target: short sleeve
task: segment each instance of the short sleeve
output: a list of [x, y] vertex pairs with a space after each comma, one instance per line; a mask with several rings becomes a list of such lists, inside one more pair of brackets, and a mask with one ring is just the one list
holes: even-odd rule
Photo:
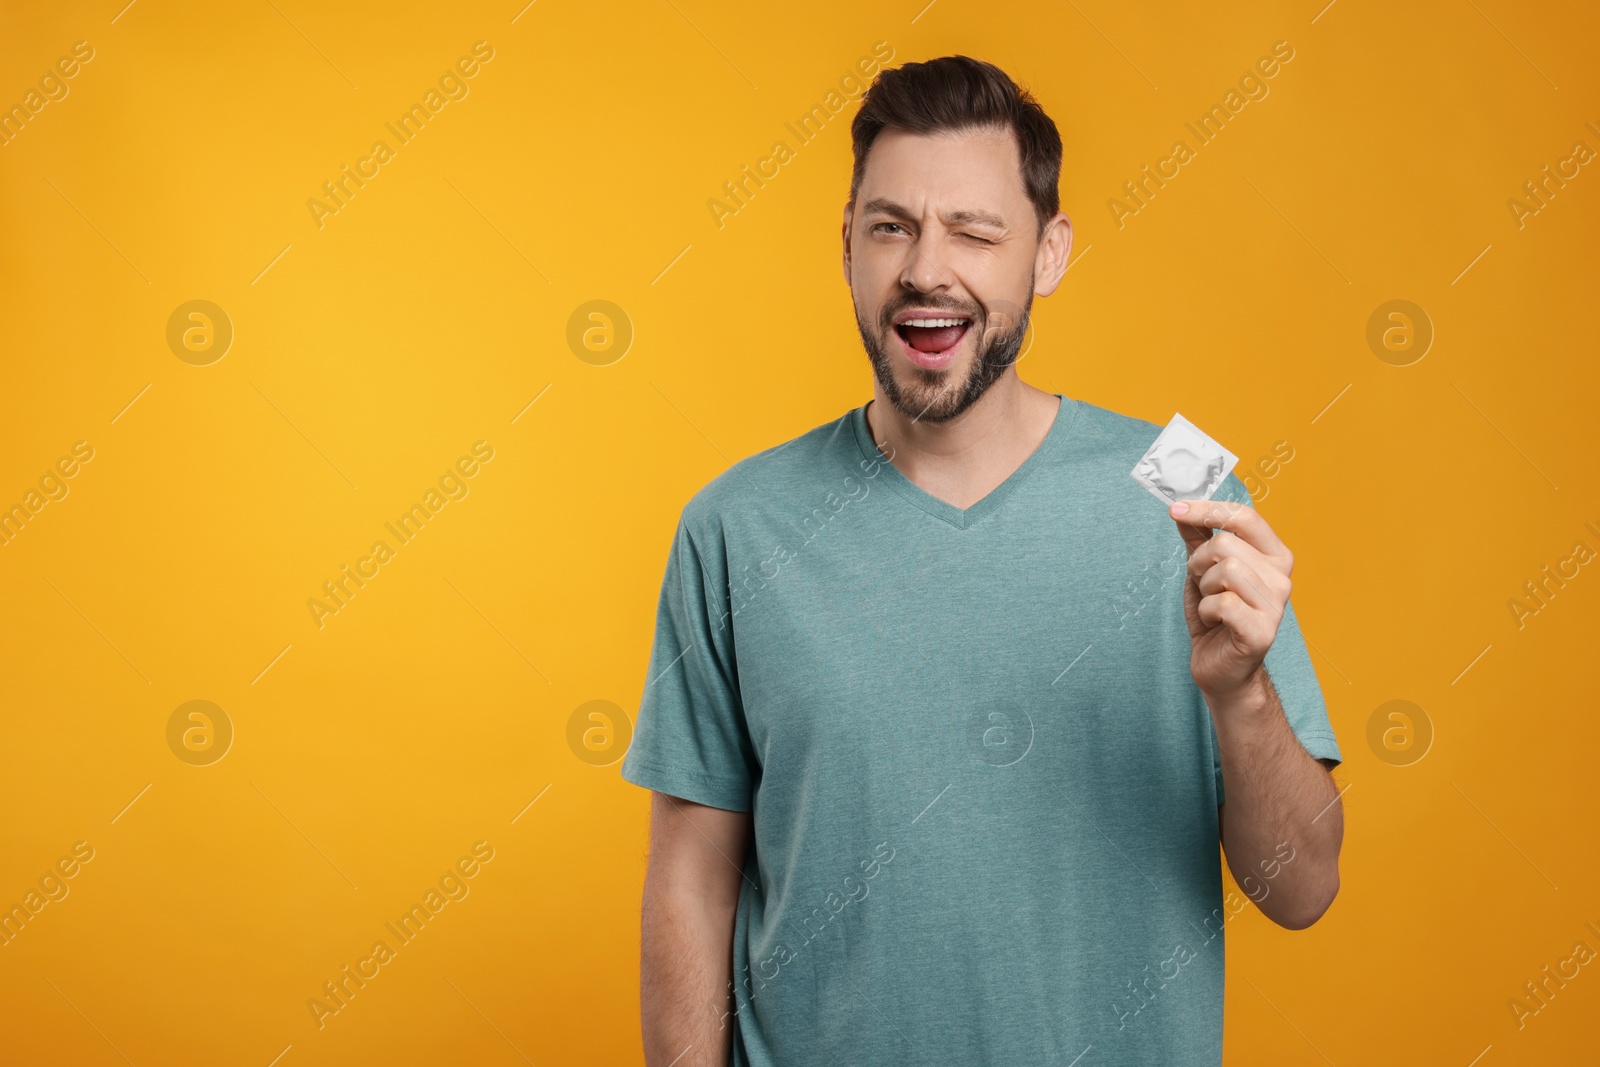
[[[1264, 665], [1282, 704], [1287, 720], [1300, 743], [1312, 757], [1342, 762], [1342, 756], [1329, 719], [1326, 703], [1295, 613], [1292, 596], [1285, 606], [1276, 636], [1264, 659]], [[1229, 474], [1214, 499], [1253, 503], [1247, 487], [1235, 474]], [[1218, 805], [1225, 801], [1219, 752], [1213, 727], [1212, 739], [1213, 761]]]
[[760, 768], [750, 741], [738, 689], [731, 626], [708, 587], [725, 582], [726, 561], [704, 558], [685, 521], [680, 519], [668, 558], [657, 611], [653, 643], [633, 738], [620, 770], [624, 779], [637, 785], [699, 803], [735, 811], [750, 811]]

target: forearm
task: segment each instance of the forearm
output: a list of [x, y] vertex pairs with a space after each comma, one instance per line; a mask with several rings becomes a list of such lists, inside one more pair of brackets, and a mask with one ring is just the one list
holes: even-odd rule
[[1323, 766], [1305, 751], [1290, 726], [1264, 667], [1240, 695], [1225, 700], [1206, 697], [1216, 727], [1226, 803], [1221, 808], [1221, 834], [1229, 867], [1241, 887], [1270, 919], [1285, 927], [1298, 930], [1315, 922], [1333, 901], [1339, 886], [1338, 859], [1343, 833], [1342, 809], [1335, 784]]
[[728, 1063], [735, 1006], [731, 988], [733, 909], [651, 884], [647, 878], [641, 936], [641, 1018], [646, 1067], [723, 1067]]

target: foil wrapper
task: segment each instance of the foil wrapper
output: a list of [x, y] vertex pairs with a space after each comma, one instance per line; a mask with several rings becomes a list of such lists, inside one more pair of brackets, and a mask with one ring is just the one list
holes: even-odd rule
[[1137, 463], [1130, 476], [1168, 505], [1180, 499], [1209, 500], [1219, 488], [1237, 461], [1237, 457], [1180, 414], [1176, 413]]

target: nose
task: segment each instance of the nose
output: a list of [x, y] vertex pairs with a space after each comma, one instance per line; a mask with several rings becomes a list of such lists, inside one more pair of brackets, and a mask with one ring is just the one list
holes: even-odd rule
[[951, 274], [934, 261], [924, 243], [924, 237], [920, 234], [915, 241], [908, 243], [900, 279], [902, 286], [925, 294], [949, 286]]

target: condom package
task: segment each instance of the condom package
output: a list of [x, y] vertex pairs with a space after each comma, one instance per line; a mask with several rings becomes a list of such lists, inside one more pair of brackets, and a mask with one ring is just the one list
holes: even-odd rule
[[1132, 479], [1169, 504], [1181, 499], [1209, 500], [1217, 490], [1237, 462], [1237, 457], [1207, 435], [1179, 413], [1175, 414], [1131, 472]]

